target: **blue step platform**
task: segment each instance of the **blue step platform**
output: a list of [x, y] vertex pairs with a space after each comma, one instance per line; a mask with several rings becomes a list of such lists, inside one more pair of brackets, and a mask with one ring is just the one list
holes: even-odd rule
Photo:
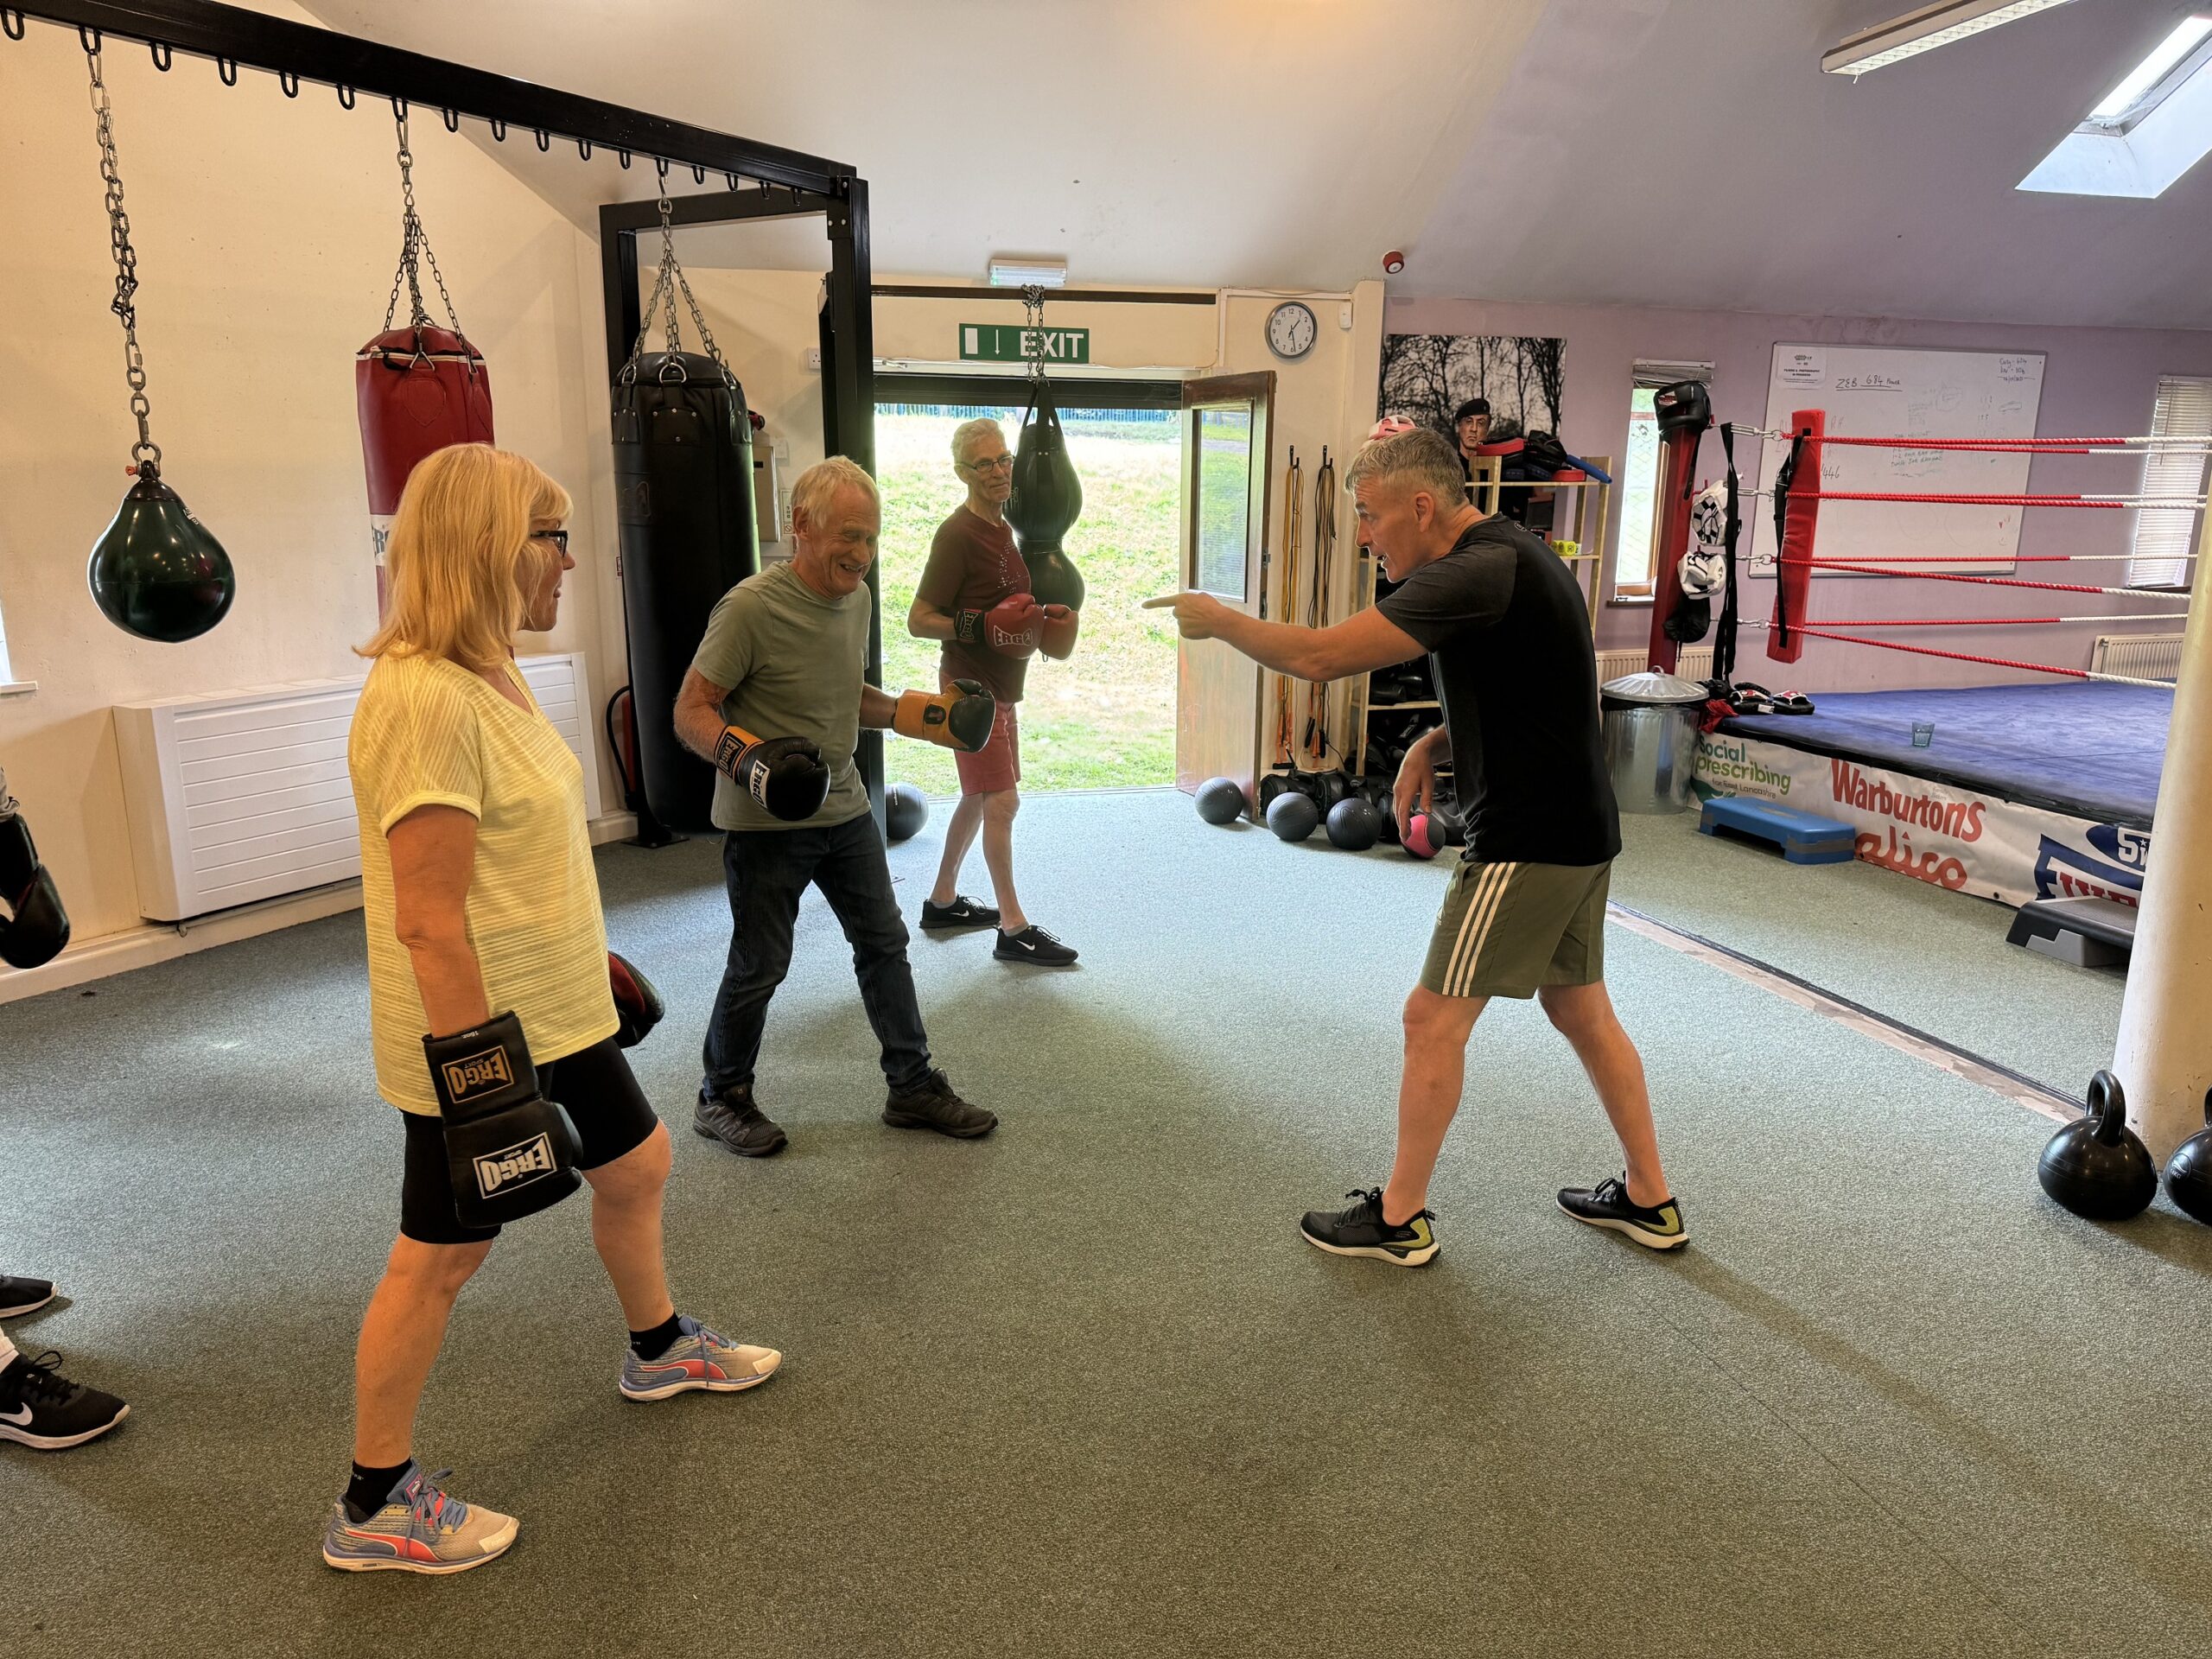
[[1776, 844], [1787, 861], [1802, 864], [1825, 864], [1848, 861], [1854, 856], [1854, 833], [1849, 824], [1754, 797], [1714, 797], [1705, 802], [1699, 827], [1700, 833], [1711, 836], [1727, 832]]

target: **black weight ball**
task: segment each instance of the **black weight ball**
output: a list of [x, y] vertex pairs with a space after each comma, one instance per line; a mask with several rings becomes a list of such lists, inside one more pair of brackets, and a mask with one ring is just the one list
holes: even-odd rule
[[1211, 779], [1200, 785], [1195, 795], [1195, 804], [1199, 817], [1209, 824], [1222, 825], [1230, 823], [1242, 816], [1245, 810], [1245, 798], [1242, 788], [1234, 779], [1223, 776]]
[[2183, 1142], [2168, 1162], [2165, 1175], [2168, 1195], [2177, 1206], [2197, 1221], [2212, 1226], [2212, 1091], [2206, 1096], [2207, 1128]]
[[1267, 810], [1266, 820], [1268, 828], [1281, 840], [1293, 842], [1304, 841], [1311, 835], [1320, 821], [1319, 810], [1306, 794], [1287, 789], [1277, 797]]
[[886, 792], [886, 829], [888, 841], [893, 843], [900, 842], [916, 834], [926, 824], [929, 809], [926, 799], [919, 788], [909, 783], [901, 782], [890, 785]]
[[1381, 832], [1380, 817], [1373, 807], [1363, 799], [1353, 795], [1339, 801], [1329, 810], [1325, 821], [1326, 832], [1332, 843], [1340, 849], [1357, 851], [1366, 850], [1375, 844]]
[[2088, 1094], [2088, 1115], [2062, 1128], [2048, 1142], [2038, 1166], [2038, 1181], [2050, 1198], [2077, 1216], [2094, 1221], [2119, 1221], [2138, 1215], [2152, 1201], [2158, 1189], [2158, 1173], [2143, 1141], [2127, 1127], [2126, 1105], [2120, 1085], [2110, 1071], [2099, 1071], [2093, 1078]]

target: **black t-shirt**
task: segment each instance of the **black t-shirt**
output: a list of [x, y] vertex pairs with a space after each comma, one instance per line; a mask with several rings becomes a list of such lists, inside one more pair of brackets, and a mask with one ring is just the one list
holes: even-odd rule
[[1456, 795], [1465, 818], [1468, 858], [1589, 867], [1610, 860], [1619, 851], [1618, 818], [1600, 743], [1596, 668], [1588, 613], [1569, 564], [1529, 532], [1493, 515], [1469, 527], [1449, 554], [1415, 572], [1377, 604], [1383, 615], [1427, 650], [1450, 736]]

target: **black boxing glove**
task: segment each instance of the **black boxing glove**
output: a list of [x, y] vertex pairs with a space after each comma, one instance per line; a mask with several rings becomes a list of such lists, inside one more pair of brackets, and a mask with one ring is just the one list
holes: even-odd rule
[[615, 1038], [620, 1047], [629, 1048], [642, 1041], [662, 1019], [665, 1007], [655, 987], [638, 967], [618, 953], [608, 952], [610, 987], [620, 1024]]
[[507, 1011], [479, 1027], [443, 1037], [424, 1036], [425, 1053], [443, 1125], [457, 1219], [468, 1227], [489, 1227], [518, 1219], [559, 1202], [582, 1185], [575, 1166], [581, 1149], [576, 1132], [565, 1109], [540, 1095], [535, 1070], [518, 1016]]
[[795, 822], [808, 818], [821, 809], [830, 788], [830, 774], [812, 741], [798, 737], [760, 739], [736, 726], [726, 727], [717, 744], [714, 764], [776, 818]]

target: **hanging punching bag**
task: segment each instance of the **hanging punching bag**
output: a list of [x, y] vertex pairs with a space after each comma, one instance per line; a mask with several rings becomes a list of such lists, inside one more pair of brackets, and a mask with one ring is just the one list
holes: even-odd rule
[[[461, 332], [416, 207], [406, 114], [397, 112], [403, 203], [403, 247], [383, 329], [357, 353], [355, 372], [358, 416], [362, 439], [380, 618], [387, 607], [386, 544], [401, 493], [416, 464], [436, 449], [462, 442], [493, 443], [493, 409], [486, 361]], [[451, 325], [444, 329], [431, 324], [421, 290], [421, 267], [427, 263]], [[412, 316], [406, 326], [393, 327], [402, 285], [410, 295]]]
[[1049, 385], [1039, 375], [1033, 378], [1033, 397], [1020, 434], [1012, 474], [1013, 489], [1004, 511], [1029, 573], [1032, 589], [1039, 603], [1081, 609], [1085, 590], [1083, 578], [1062, 547], [1062, 540], [1082, 512], [1082, 484], [1071, 461]]
[[1712, 423], [1709, 393], [1702, 382], [1685, 381], [1658, 389], [1654, 397], [1661, 447], [1660, 478], [1655, 508], [1658, 524], [1653, 569], [1655, 601], [1649, 636], [1649, 661], [1653, 667], [1672, 671], [1677, 661], [1678, 642], [1668, 628], [1681, 597], [1681, 562], [1691, 537], [1694, 469], [1702, 434]]
[[732, 587], [758, 569], [751, 429], [742, 389], [713, 357], [665, 351], [632, 359], [616, 381], [612, 424], [623, 590], [642, 791], [652, 814], [670, 829], [710, 832], [715, 771], [677, 742], [672, 721], [676, 697], [713, 607]]

